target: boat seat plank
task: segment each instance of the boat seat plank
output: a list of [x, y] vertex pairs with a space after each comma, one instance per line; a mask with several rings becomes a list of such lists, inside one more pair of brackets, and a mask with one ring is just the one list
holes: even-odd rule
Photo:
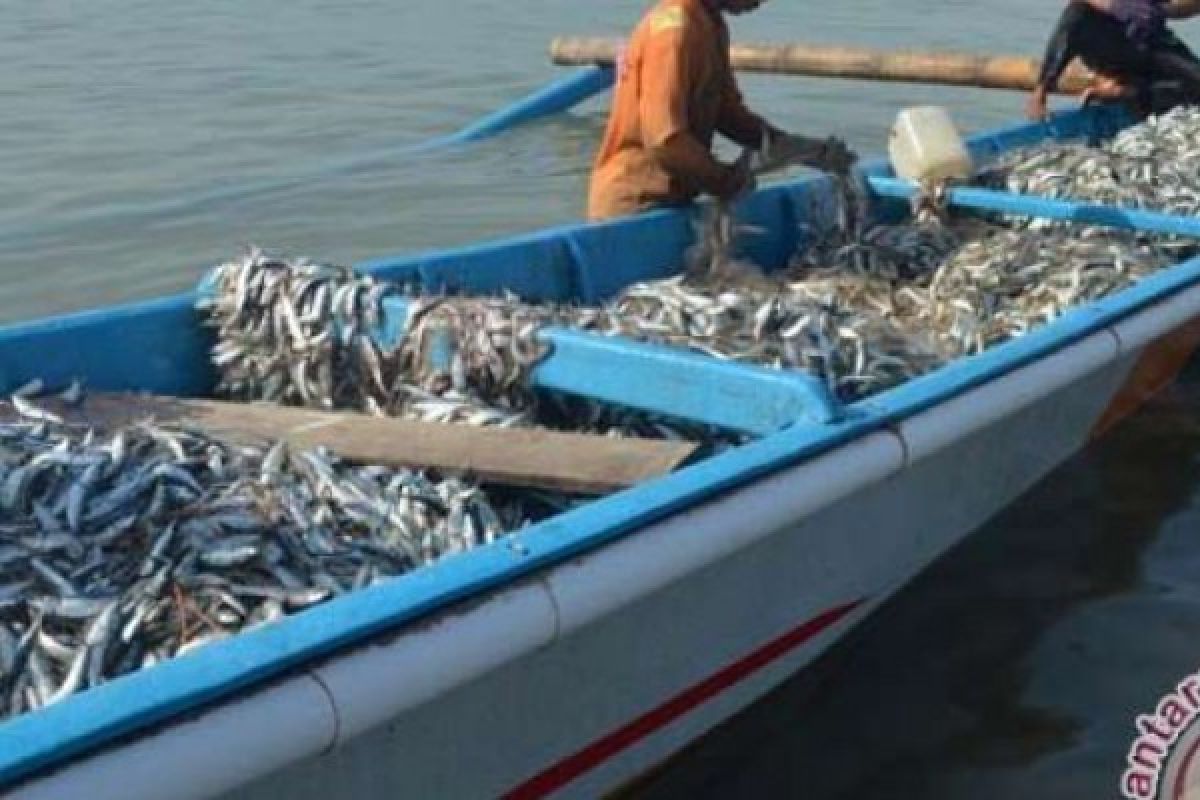
[[[37, 399], [38, 406], [62, 416], [67, 423], [107, 430], [150, 418], [159, 424], [193, 428], [239, 440], [260, 441], [283, 439], [296, 448], [326, 447], [347, 461], [397, 467], [429, 468], [473, 474], [485, 482], [584, 494], [601, 494], [629, 487], [676, 469], [696, 452], [696, 443], [613, 437], [541, 430], [480, 427], [376, 417], [365, 414], [317, 411], [266, 404], [251, 404], [128, 393], [90, 393], [81, 405], [72, 408], [57, 400]], [[2, 416], [8, 421], [18, 417], [10, 404], [5, 401]]]

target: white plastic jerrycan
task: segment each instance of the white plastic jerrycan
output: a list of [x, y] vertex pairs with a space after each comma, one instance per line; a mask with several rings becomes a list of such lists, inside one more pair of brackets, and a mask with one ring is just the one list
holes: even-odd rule
[[938, 184], [949, 181], [966, 181], [974, 171], [971, 158], [955, 126], [944, 108], [933, 106], [921, 106], [900, 111], [890, 133], [888, 150], [893, 168], [897, 175], [924, 184]]

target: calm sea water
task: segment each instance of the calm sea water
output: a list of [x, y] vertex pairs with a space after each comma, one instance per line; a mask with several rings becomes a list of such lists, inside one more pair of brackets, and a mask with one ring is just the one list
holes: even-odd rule
[[[391, 0], [217, 0], [188, 4], [132, 0], [43, 0], [8, 4], [0, 37], [0, 322], [184, 289], [208, 267], [251, 243], [340, 263], [464, 242], [579, 218], [587, 172], [604, 120], [604, 103], [470, 148], [415, 159], [403, 147], [452, 130], [551, 78], [545, 47], [559, 33], [621, 34], [635, 21], [644, 0]], [[1193, 379], [1100, 445], [1081, 455], [913, 586], [832, 655], [816, 676], [786, 688], [643, 787], [646, 797], [1110, 797], [1130, 734], [1128, 718], [1200, 662], [1196, 385]], [[1023, 0], [999, 4], [950, 0], [851, 0], [820, 4], [775, 1], [735, 23], [735, 37], [748, 41], [803, 41], [1036, 54], [1062, 2]], [[1001, 124], [1019, 115], [1023, 98], [1009, 93], [758, 77], [743, 85], [752, 105], [793, 130], [842, 135], [865, 154], [883, 151], [885, 131], [898, 108], [929, 101], [947, 105], [965, 129]]]
[[[582, 212], [587, 171], [604, 121], [604, 104], [469, 149], [414, 159], [403, 147], [456, 128], [558, 75], [545, 56], [550, 37], [563, 33], [621, 34], [633, 23], [646, 0], [387, 0], [208, 0], [202, 3], [165, 3], [148, 0], [40, 0], [8, 4], [0, 31], [0, 275], [0, 322], [181, 289], [193, 284], [204, 268], [253, 243], [343, 263], [425, 247], [460, 243], [577, 218]], [[902, 7], [878, 0], [815, 4], [771, 0], [764, 9], [737, 21], [736, 34], [744, 40], [837, 42], [1033, 52], [1055, 9], [1043, 0], [1022, 0], [993, 9], [972, 1], [910, 0]], [[899, 106], [934, 100], [950, 105], [963, 126], [976, 128], [1009, 120], [1022, 104], [1015, 94], [760, 77], [745, 84], [752, 103], [793, 129], [842, 134], [865, 152], [882, 152], [885, 130]]]

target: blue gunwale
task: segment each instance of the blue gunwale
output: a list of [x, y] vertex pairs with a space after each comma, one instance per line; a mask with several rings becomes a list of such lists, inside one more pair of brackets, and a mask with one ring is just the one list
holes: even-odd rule
[[[71, 697], [56, 705], [0, 724], [0, 783], [11, 783], [104, 744], [222, 698], [469, 597], [510, 584], [530, 574], [619, 540], [643, 527], [898, 422], [1069, 345], [1184, 288], [1200, 284], [1200, 258], [1174, 266], [1104, 300], [1071, 311], [1034, 332], [938, 370], [852, 406], [842, 418], [826, 424], [804, 422], [649, 483], [606, 497], [514, 534], [504, 540], [467, 552], [370, 588]], [[384, 277], [432, 279], [452, 283], [456, 277], [438, 272], [464, 252], [512, 251], [530, 244], [571, 248], [575, 259], [589, 257], [612, 238], [619, 225], [630, 227], [632, 241], [666, 240], [669, 247], [688, 229], [686, 214], [666, 210], [624, 223], [565, 227], [484, 246], [364, 264], [362, 268]], [[156, 301], [106, 309], [0, 329], [0, 353], [45, 336], [78, 337], [97, 324], [115, 329], [151, 315], [179, 321], [198, 296], [194, 291]], [[975, 137], [972, 146], [995, 148], [1031, 143], [1049, 136], [1077, 136], [1113, 123], [1099, 111], [1060, 116], [1053, 124], [1020, 126]], [[618, 287], [623, 275], [604, 276], [585, 286], [576, 272], [565, 287], [587, 300], [602, 299]], [[796, 191], [824, 184], [811, 178], [763, 190], [758, 197], [795, 209]], [[140, 388], [198, 394], [208, 376], [180, 382], [165, 378], [156, 386], [128, 386], [120, 376], [101, 388]], [[13, 383], [44, 364], [8, 364], [0, 377]], [[122, 340], [92, 346], [120, 350]], [[179, 330], [179, 338], [201, 336], [196, 330]]]

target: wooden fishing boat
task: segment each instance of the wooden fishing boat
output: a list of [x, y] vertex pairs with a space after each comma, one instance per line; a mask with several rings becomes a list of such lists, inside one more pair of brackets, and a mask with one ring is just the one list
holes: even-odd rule
[[[617, 342], [605, 352], [565, 337], [541, 384], [758, 434], [752, 442], [658, 479], [616, 493], [477, 549], [112, 682], [0, 725], [0, 778], [16, 798], [167, 798], [494, 797], [593, 797], [643, 774], [813, 661], [911, 578], [1173, 377], [1200, 341], [1200, 259], [1179, 264], [1022, 337], [853, 405], [838, 407], [805, 380]], [[564, 227], [468, 248], [375, 261], [360, 267], [380, 277], [417, 282], [429, 288], [489, 292], [506, 288], [532, 299], [601, 301], [631, 282], [669, 275], [693, 237], [689, 217], [680, 211], [603, 224]], [[189, 294], [18, 325], [0, 330], [0, 389], [9, 391], [35, 376], [57, 385], [82, 375], [91, 388], [204, 397], [213, 387], [208, 338]], [[740, 211], [767, 233], [750, 242], [751, 258], [778, 267], [801, 244], [802, 224], [832, 205], [827, 181], [809, 178], [760, 190]], [[1195, 234], [1193, 221], [962, 189], [952, 203]], [[1106, 136], [1128, 121], [1112, 110], [1093, 109], [973, 138], [977, 156], [1053, 137]], [[903, 214], [907, 187], [873, 163], [880, 214]]]

